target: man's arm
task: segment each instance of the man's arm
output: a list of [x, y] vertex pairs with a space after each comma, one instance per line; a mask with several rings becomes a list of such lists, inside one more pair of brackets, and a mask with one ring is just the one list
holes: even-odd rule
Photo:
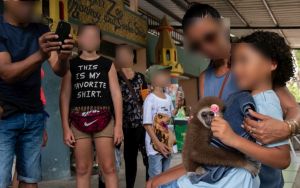
[[72, 50], [74, 46], [75, 41], [72, 39], [72, 35], [69, 35], [70, 38], [65, 40], [63, 45], [61, 46], [62, 48], [62, 50], [58, 51], [52, 51], [48, 60], [49, 63], [54, 73], [59, 76], [62, 77], [65, 75], [68, 69], [69, 64], [68, 62], [72, 52]]
[[74, 40], [70, 39], [66, 40], [66, 43], [62, 47], [63, 50], [58, 54], [57, 51], [60, 47], [62, 43], [53, 41], [59, 37], [52, 32], [48, 32], [43, 35], [39, 38], [39, 43], [40, 49], [36, 52], [23, 60], [17, 62], [13, 62], [9, 53], [5, 51], [0, 52], [0, 77], [5, 81], [11, 83], [21, 80], [25, 78], [31, 74], [49, 57], [49, 62], [52, 68], [56, 73], [60, 73], [60, 75], [64, 75], [67, 69], [68, 63], [58, 63], [61, 61], [67, 61], [73, 47]]
[[0, 78], [9, 83], [12, 83], [25, 78], [33, 72], [42, 64], [45, 59], [40, 51], [38, 51], [25, 59], [21, 61], [16, 62], [12, 62], [10, 54], [7, 52], [0, 52]]

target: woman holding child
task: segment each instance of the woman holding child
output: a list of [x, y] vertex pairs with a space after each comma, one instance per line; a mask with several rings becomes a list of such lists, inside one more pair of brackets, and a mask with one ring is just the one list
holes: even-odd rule
[[[279, 188], [283, 187], [283, 181], [281, 170], [287, 167], [290, 161], [289, 150], [286, 140], [291, 134], [289, 127], [289, 121], [294, 121], [299, 124], [299, 120], [300, 110], [295, 100], [285, 87], [285, 83], [294, 75], [293, 64], [293, 60], [289, 46], [285, 43], [284, 39], [275, 33], [267, 32], [257, 32], [243, 38], [232, 48], [229, 41], [228, 32], [223, 25], [221, 17], [218, 11], [209, 5], [196, 3], [192, 5], [186, 13], [183, 19], [183, 30], [190, 50], [203, 54], [213, 60], [208, 67], [200, 76], [200, 96], [219, 96], [225, 101], [229, 95], [240, 90], [246, 90], [250, 92], [257, 106], [257, 112], [251, 112], [251, 116], [260, 120], [259, 122], [254, 121], [247, 118], [244, 123], [246, 130], [259, 142], [267, 145], [256, 144], [242, 138], [234, 133], [227, 122], [218, 116], [212, 123], [212, 128], [214, 136], [218, 138], [224, 143], [240, 151], [246, 155], [255, 159], [263, 164], [259, 175], [260, 183], [257, 177], [252, 178], [250, 174], [239, 169], [232, 169], [228, 175], [215, 184], [208, 185], [203, 182], [192, 184], [185, 175], [186, 171], [182, 165], [177, 166], [148, 182], [149, 187], [184, 187], [246, 187]], [[245, 181], [241, 184], [237, 185], [235, 177], [243, 177]], [[232, 70], [232, 74], [228, 66], [230, 57], [232, 60], [231, 64]], [[282, 121], [283, 115], [287, 121]], [[246, 180], [249, 184], [244, 184]]]

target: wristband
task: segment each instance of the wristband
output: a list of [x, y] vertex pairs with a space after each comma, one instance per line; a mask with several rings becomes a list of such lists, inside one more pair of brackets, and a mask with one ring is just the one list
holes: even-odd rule
[[293, 120], [287, 120], [284, 122], [286, 122], [291, 132], [291, 135], [289, 136], [297, 136], [295, 135], [300, 134], [300, 127], [297, 121]]
[[299, 124], [296, 120], [292, 120], [293, 123], [295, 127], [295, 135], [296, 135], [300, 134], [300, 125]]
[[288, 128], [290, 132], [289, 137], [291, 137], [293, 135], [293, 131], [291, 125], [288, 121], [284, 121]]

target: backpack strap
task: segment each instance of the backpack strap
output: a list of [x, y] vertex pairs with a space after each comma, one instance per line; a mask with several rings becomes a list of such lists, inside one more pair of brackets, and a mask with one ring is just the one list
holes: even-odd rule
[[225, 78], [224, 79], [220, 90], [218, 96], [221, 100], [223, 93], [223, 92], [227, 82], [228, 82], [228, 77], [229, 79], [230, 72], [228, 72], [225, 76]]

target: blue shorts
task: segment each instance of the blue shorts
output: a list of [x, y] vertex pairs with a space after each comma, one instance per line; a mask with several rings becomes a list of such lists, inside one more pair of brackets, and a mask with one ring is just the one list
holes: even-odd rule
[[148, 172], [150, 178], [154, 178], [153, 177], [158, 175], [167, 170], [170, 166], [171, 160], [171, 156], [167, 158], [166, 158], [160, 154], [155, 154], [157, 155], [149, 155], [148, 158], [149, 167]]
[[41, 151], [43, 139], [43, 134], [45, 127], [45, 123], [46, 117], [45, 113], [38, 113], [34, 114], [19, 114], [13, 115], [7, 118], [0, 120], [0, 188], [8, 187], [11, 182], [11, 174], [14, 156], [16, 155], [16, 166], [18, 174], [18, 180], [27, 183], [38, 183], [41, 179]]

